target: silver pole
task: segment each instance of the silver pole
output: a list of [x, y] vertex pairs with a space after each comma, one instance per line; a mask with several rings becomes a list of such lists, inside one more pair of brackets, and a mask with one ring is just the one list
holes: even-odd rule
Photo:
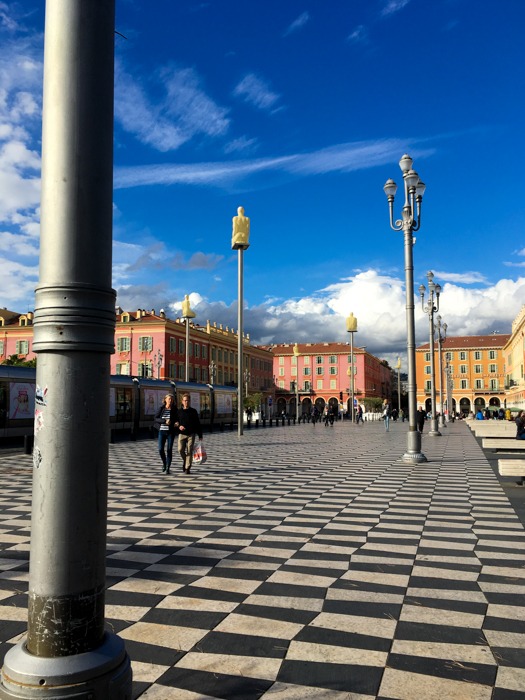
[[243, 248], [239, 248], [238, 251], [238, 435], [243, 436], [243, 252]]
[[110, 354], [114, 351], [115, 293], [111, 288], [114, 22], [114, 0], [47, 0], [46, 7], [44, 78], [40, 277], [35, 300], [34, 349], [38, 354], [28, 615], [28, 637], [7, 652], [1, 676], [0, 698], [97, 698], [122, 699], [131, 697], [131, 668], [123, 642], [118, 636], [104, 629], [104, 607], [109, 426]]
[[440, 436], [441, 434], [438, 429], [436, 412], [436, 406], [435, 355], [434, 328], [434, 313], [433, 294], [429, 302], [432, 307], [429, 312], [429, 325], [430, 347], [431, 387], [431, 411], [432, 415], [431, 420], [431, 427], [428, 433], [431, 436]]
[[446, 427], [444, 418], [443, 393], [443, 378], [442, 355], [442, 344], [441, 329], [439, 326], [438, 331], [438, 352], [439, 374], [439, 386], [440, 406], [439, 427]]
[[398, 414], [400, 413], [401, 409], [401, 397], [400, 378], [400, 367], [397, 368], [398, 372], [398, 387], [397, 385], [398, 393]]

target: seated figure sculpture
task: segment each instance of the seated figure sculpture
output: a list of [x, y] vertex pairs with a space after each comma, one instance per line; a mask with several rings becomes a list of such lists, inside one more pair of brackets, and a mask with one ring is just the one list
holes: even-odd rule
[[250, 219], [244, 215], [244, 207], [238, 207], [237, 214], [232, 220], [233, 225], [232, 236], [232, 249], [246, 249], [249, 245]]
[[182, 303], [182, 318], [195, 318], [196, 314], [192, 309], [191, 311], [190, 304], [189, 295], [185, 295], [185, 299]]

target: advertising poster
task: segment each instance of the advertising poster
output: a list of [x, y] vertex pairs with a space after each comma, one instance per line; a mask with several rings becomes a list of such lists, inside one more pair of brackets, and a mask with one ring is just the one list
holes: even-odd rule
[[154, 416], [158, 409], [162, 404], [167, 392], [165, 390], [149, 389], [144, 389], [144, 415], [149, 416]]
[[35, 384], [25, 383], [13, 383], [9, 386], [11, 391], [10, 396], [9, 419], [29, 419], [33, 418], [34, 412]]
[[231, 414], [232, 412], [232, 398], [230, 394], [216, 394], [216, 410], [218, 415]]

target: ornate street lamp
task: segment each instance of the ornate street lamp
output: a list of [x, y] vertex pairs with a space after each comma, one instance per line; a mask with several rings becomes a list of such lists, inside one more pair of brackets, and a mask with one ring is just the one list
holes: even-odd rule
[[189, 335], [190, 319], [195, 318], [196, 314], [191, 308], [190, 305], [189, 295], [185, 295], [185, 299], [182, 303], [182, 311], [181, 315], [184, 321], [185, 319], [186, 331], [185, 363], [185, 382], [189, 382]]
[[350, 355], [351, 359], [350, 369], [351, 367], [350, 380], [351, 406], [350, 410], [351, 412], [351, 423], [355, 423], [354, 400], [354, 378], [355, 374], [354, 359], [354, 333], [357, 332], [357, 319], [351, 312], [349, 316], [346, 320], [346, 331], [350, 334], [351, 344], [351, 351]]
[[413, 248], [414, 240], [413, 233], [419, 230], [421, 221], [421, 203], [425, 188], [417, 173], [412, 168], [413, 160], [405, 153], [399, 164], [403, 174], [405, 197], [405, 201], [402, 211], [402, 219], [394, 221], [393, 207], [397, 186], [392, 179], [387, 180], [384, 190], [388, 200], [391, 228], [396, 231], [403, 231], [404, 237], [406, 301], [408, 381], [408, 391], [409, 429], [407, 439], [407, 452], [402, 456], [403, 461], [416, 463], [427, 461], [425, 456], [421, 451], [421, 435], [418, 430], [416, 420], [417, 396], [415, 360], [415, 331], [414, 308], [413, 263]]
[[441, 290], [441, 285], [434, 283], [434, 275], [430, 270], [427, 274], [428, 286], [428, 299], [426, 305], [424, 298], [426, 289], [424, 285], [420, 285], [419, 290], [421, 301], [423, 311], [428, 314], [429, 320], [429, 335], [430, 339], [429, 346], [430, 351], [431, 385], [431, 428], [428, 434], [431, 436], [442, 436], [437, 427], [436, 404], [435, 363], [434, 350], [434, 313], [439, 310], [439, 301]]
[[299, 359], [300, 353], [298, 344], [296, 343], [293, 348], [293, 352], [296, 359], [296, 376], [295, 383], [296, 405], [296, 409], [297, 423], [299, 424], [300, 417], [299, 410]]
[[232, 220], [232, 240], [231, 245], [232, 249], [238, 251], [238, 369], [237, 377], [238, 395], [238, 435], [243, 436], [243, 324], [243, 255], [245, 250], [249, 247], [250, 219], [244, 215], [244, 211], [243, 207], [238, 207], [237, 214]]
[[154, 359], [154, 364], [156, 365], [157, 369], [157, 379], [160, 379], [160, 369], [162, 365], [163, 357], [162, 352], [161, 354], [160, 348], [159, 350], [155, 352]]
[[436, 317], [437, 321], [438, 356], [439, 370], [439, 389], [440, 401], [439, 428], [446, 427], [444, 412], [443, 380], [442, 348], [442, 343], [446, 340], [447, 324], [442, 322], [442, 317], [439, 315]]
[[210, 383], [212, 385], [213, 385], [215, 380], [216, 372], [216, 365], [213, 359], [209, 365]]

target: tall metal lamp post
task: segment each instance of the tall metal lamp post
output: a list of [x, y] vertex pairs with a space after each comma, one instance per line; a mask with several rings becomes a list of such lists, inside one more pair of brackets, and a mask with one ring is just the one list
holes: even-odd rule
[[439, 301], [441, 290], [441, 285], [434, 283], [434, 275], [430, 270], [427, 274], [428, 286], [428, 299], [426, 305], [424, 298], [426, 289], [424, 285], [420, 285], [419, 290], [423, 311], [429, 316], [429, 339], [431, 378], [431, 427], [428, 434], [431, 436], [442, 436], [438, 429], [436, 411], [436, 394], [435, 371], [434, 342], [434, 313], [439, 310]]
[[401, 410], [401, 395], [400, 374], [401, 363], [401, 359], [398, 355], [398, 359], [396, 364], [397, 374], [397, 382], [398, 404], [398, 414]]
[[399, 164], [403, 174], [405, 197], [405, 201], [402, 211], [402, 219], [394, 221], [393, 207], [397, 186], [392, 179], [387, 180], [384, 190], [388, 200], [391, 228], [396, 231], [403, 231], [404, 237], [406, 304], [407, 338], [408, 392], [409, 428], [407, 438], [407, 450], [402, 459], [407, 462], [416, 463], [428, 461], [421, 451], [421, 435], [418, 430], [416, 421], [417, 399], [415, 352], [414, 286], [413, 281], [413, 248], [414, 240], [413, 233], [419, 230], [421, 222], [421, 204], [425, 188], [416, 171], [412, 169], [413, 160], [405, 153]]
[[351, 422], [355, 423], [354, 398], [354, 380], [355, 376], [354, 357], [354, 333], [357, 332], [357, 319], [351, 312], [349, 316], [346, 320], [346, 329], [350, 336], [351, 341], [350, 348], [351, 363], [350, 366], [351, 372], [350, 376], [351, 412]]
[[296, 406], [296, 416], [299, 425], [300, 416], [299, 411], [299, 359], [300, 353], [298, 344], [296, 343], [293, 348], [293, 352], [296, 359], [296, 375], [295, 384]]
[[250, 219], [244, 215], [244, 211], [243, 207], [238, 207], [237, 214], [232, 220], [232, 241], [231, 245], [232, 249], [238, 251], [238, 369], [237, 381], [238, 391], [238, 436], [243, 436], [243, 255], [245, 250], [249, 247]]
[[436, 317], [437, 321], [438, 356], [439, 372], [439, 389], [440, 401], [439, 428], [446, 427], [444, 412], [444, 403], [443, 380], [442, 348], [442, 344], [446, 340], [447, 324], [442, 322], [442, 317], [439, 315]]
[[190, 319], [195, 318], [196, 314], [191, 308], [190, 305], [189, 295], [185, 295], [185, 299], [182, 303], [182, 317], [185, 321], [186, 329], [185, 366], [185, 382], [189, 382], [189, 335]]

